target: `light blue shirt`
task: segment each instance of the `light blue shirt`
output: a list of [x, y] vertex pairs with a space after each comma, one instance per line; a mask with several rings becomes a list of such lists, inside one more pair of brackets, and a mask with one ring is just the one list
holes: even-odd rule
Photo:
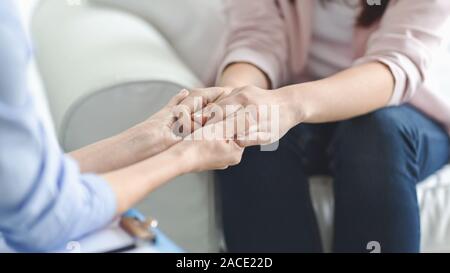
[[33, 55], [21, 26], [13, 0], [0, 0], [0, 234], [9, 246], [20, 251], [44, 251], [64, 248], [66, 242], [76, 239], [107, 224], [114, 217], [116, 206], [114, 194], [106, 182], [97, 176], [89, 174], [81, 174], [77, 164], [62, 152], [52, 132], [46, 129], [37, 109], [35, 100], [27, 85], [27, 67]]

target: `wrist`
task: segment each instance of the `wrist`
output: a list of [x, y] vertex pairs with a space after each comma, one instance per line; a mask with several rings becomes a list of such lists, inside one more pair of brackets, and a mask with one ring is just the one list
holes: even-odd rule
[[197, 169], [198, 156], [195, 150], [195, 145], [192, 145], [191, 140], [184, 140], [176, 144], [166, 151], [168, 152], [174, 161], [176, 166], [178, 166], [177, 171], [178, 175], [182, 175], [193, 172]]
[[131, 128], [124, 133], [124, 142], [126, 146], [134, 155], [136, 160], [139, 161], [148, 158], [165, 150], [177, 142], [176, 138], [171, 139], [172, 136], [168, 134], [168, 132], [161, 127], [161, 125], [150, 120], [148, 120]]
[[115, 141], [121, 146], [123, 150], [127, 152], [130, 163], [135, 163], [139, 161], [143, 160], [151, 156], [153, 152], [151, 151], [155, 148], [156, 140], [157, 136], [151, 130], [147, 130], [143, 124], [139, 124], [123, 132], [115, 137]]
[[313, 108], [305, 91], [309, 88], [306, 84], [298, 84], [300, 85], [288, 86], [284, 87], [277, 90], [281, 95], [286, 103], [285, 106], [289, 113], [291, 113], [291, 119], [295, 126], [296, 125], [302, 123], [307, 122], [312, 119], [313, 114]]

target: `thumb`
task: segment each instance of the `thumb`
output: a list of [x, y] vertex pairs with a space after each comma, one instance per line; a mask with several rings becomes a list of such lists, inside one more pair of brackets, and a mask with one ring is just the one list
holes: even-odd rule
[[270, 133], [268, 132], [252, 132], [254, 133], [249, 133], [248, 135], [237, 137], [236, 143], [240, 146], [243, 147], [247, 147], [260, 145], [264, 145], [271, 144], [272, 142], [272, 137]]

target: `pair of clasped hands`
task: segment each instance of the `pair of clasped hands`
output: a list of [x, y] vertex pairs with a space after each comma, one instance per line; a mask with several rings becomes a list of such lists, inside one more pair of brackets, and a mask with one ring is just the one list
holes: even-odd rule
[[261, 89], [253, 86], [237, 88], [217, 87], [182, 91], [171, 99], [166, 106], [146, 120], [117, 135], [70, 153], [73, 158], [78, 161], [82, 173], [98, 173], [110, 184], [117, 197], [117, 213], [122, 213], [144, 198], [149, 193], [175, 177], [188, 173], [224, 169], [240, 163], [245, 147], [268, 144], [276, 141], [288, 131], [293, 123], [292, 113], [287, 106], [288, 99], [283, 99], [282, 92]]
[[[191, 155], [191, 161], [196, 164], [190, 168], [188, 172], [218, 169], [225, 169], [240, 162], [244, 148], [249, 146], [269, 144], [278, 140], [280, 135], [279, 128], [273, 124], [278, 125], [278, 120], [275, 116], [275, 112], [270, 109], [271, 105], [260, 105], [264, 100], [265, 104], [269, 100], [270, 92], [254, 87], [231, 88], [227, 87], [214, 87], [202, 89], [183, 90], [170, 101], [167, 106], [148, 120], [147, 125], [155, 123], [154, 128], [165, 128], [161, 132], [164, 136], [164, 145], [158, 145], [157, 149], [166, 149], [171, 146], [183, 153]], [[159, 121], [163, 125], [156, 126]]]

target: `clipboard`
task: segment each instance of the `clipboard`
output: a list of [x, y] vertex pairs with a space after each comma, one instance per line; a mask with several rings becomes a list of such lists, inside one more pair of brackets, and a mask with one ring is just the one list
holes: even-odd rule
[[[78, 241], [70, 242], [67, 246], [66, 253], [152, 253], [182, 253], [183, 251], [155, 226], [153, 221], [145, 218], [139, 211], [132, 209], [125, 213], [122, 218], [117, 220], [108, 227], [92, 234]], [[133, 223], [138, 225], [142, 224], [142, 227], [148, 228], [149, 233], [135, 234], [128, 228], [124, 226], [123, 219], [137, 221]], [[144, 237], [138, 237], [142, 235]]]

